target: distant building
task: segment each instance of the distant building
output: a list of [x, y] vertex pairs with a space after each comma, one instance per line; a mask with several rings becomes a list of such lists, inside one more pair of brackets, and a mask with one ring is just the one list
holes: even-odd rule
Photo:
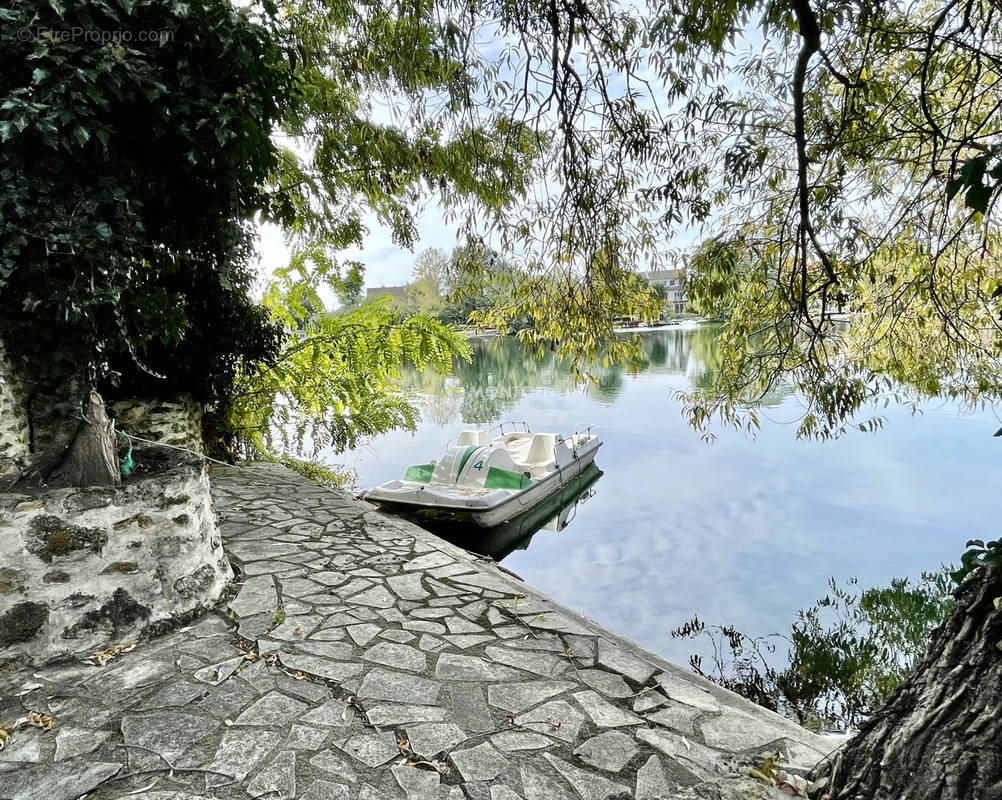
[[408, 287], [406, 286], [389, 286], [387, 287], [368, 288], [366, 291], [366, 300], [370, 300], [384, 296], [389, 296], [400, 299], [406, 300]]
[[666, 310], [675, 313], [683, 313], [686, 309], [687, 299], [685, 295], [682, 283], [682, 270], [678, 269], [668, 270], [648, 270], [640, 273], [651, 286], [662, 288], [666, 299]]

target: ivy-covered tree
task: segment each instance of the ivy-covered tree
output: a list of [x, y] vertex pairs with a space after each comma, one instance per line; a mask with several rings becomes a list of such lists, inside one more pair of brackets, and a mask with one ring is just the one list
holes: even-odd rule
[[[277, 328], [248, 296], [253, 240], [251, 217], [264, 203], [261, 188], [278, 161], [270, 133], [298, 97], [286, 56], [265, 30], [222, 0], [188, 2], [83, 0], [74, 3], [22, 2], [0, 9], [0, 320], [0, 334], [11, 357], [32, 385], [31, 414], [65, 420], [60, 431], [47, 442], [36, 441], [35, 473], [69, 482], [113, 483], [120, 479], [107, 424], [98, 425], [100, 393], [163, 396], [186, 392], [206, 401], [227, 395], [241, 362], [269, 360], [278, 348]], [[74, 463], [55, 470], [67, 455]]]

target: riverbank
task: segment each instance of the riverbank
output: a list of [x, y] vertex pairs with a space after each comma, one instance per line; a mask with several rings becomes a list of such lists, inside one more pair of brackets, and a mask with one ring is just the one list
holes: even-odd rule
[[779, 751], [783, 768], [802, 773], [824, 754], [831, 743], [628, 642], [531, 588], [503, 570], [342, 492], [324, 489], [277, 465], [256, 464], [247, 469], [217, 468], [211, 478], [226, 551], [240, 573], [235, 593], [221, 608], [189, 625], [138, 646], [104, 666], [76, 663], [0, 678], [0, 724], [37, 712], [52, 715], [52, 731], [23, 726], [0, 754], [0, 798], [59, 800], [133, 797], [160, 800], [251, 797], [362, 800], [381, 798], [472, 800], [644, 798], [758, 798], [787, 796], [748, 776], [748, 770]]

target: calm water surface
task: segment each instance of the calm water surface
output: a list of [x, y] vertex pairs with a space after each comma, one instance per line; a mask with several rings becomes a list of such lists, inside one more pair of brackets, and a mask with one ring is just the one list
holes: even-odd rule
[[684, 663], [696, 648], [691, 642], [672, 640], [670, 630], [697, 613], [703, 621], [732, 624], [750, 635], [788, 630], [797, 611], [824, 595], [828, 578], [858, 578], [863, 586], [881, 584], [896, 576], [913, 575], [959, 558], [968, 538], [995, 538], [999, 531], [998, 486], [1002, 439], [991, 438], [999, 424], [992, 412], [965, 413], [951, 403], [927, 402], [921, 415], [890, 407], [884, 431], [823, 443], [796, 441], [794, 421], [801, 411], [795, 396], [776, 397], [755, 440], [726, 429], [709, 445], [685, 423], [671, 392], [705, 382], [715, 360], [712, 328], [656, 330], [642, 334], [648, 365], [636, 375], [620, 369], [600, 369], [598, 384], [576, 387], [568, 367], [550, 358], [536, 361], [512, 339], [476, 340], [474, 364], [458, 366], [454, 376], [412, 375], [407, 380], [422, 408], [423, 420], [416, 433], [390, 433], [340, 460], [358, 471], [362, 488], [402, 476], [405, 467], [441, 457], [446, 440], [468, 427], [490, 426], [500, 420], [525, 419], [534, 430], [572, 431], [575, 423], [593, 423], [604, 442], [596, 460], [604, 474], [564, 530], [537, 532], [526, 550], [515, 550], [503, 563], [534, 586], [610, 628], [675, 661]]

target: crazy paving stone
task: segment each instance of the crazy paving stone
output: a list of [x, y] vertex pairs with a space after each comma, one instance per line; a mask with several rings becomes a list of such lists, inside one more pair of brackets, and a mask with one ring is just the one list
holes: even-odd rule
[[660, 692], [654, 689], [640, 693], [634, 701], [633, 708], [633, 712], [643, 712], [663, 705], [669, 702], [668, 698]]
[[349, 796], [349, 790], [347, 786], [329, 781], [325, 780], [315, 780], [304, 793], [300, 795], [299, 800], [348, 800]]
[[300, 671], [332, 680], [336, 682], [342, 682], [345, 678], [359, 674], [365, 669], [361, 663], [349, 662], [337, 662], [315, 656], [291, 653], [282, 653], [281, 658], [282, 665], [288, 669]]
[[486, 635], [470, 634], [446, 634], [445, 639], [455, 646], [461, 649], [465, 649], [487, 641], [491, 641], [495, 639], [494, 635], [484, 634]]
[[419, 650], [407, 645], [390, 642], [381, 642], [366, 650], [362, 655], [363, 659], [386, 665], [394, 668], [418, 672], [424, 672], [427, 667], [427, 660], [425, 654]]
[[164, 708], [183, 706], [202, 697], [206, 693], [207, 687], [204, 683], [194, 683], [183, 680], [178, 680], [168, 685], [147, 698], [138, 706], [137, 710], [154, 710]]
[[338, 641], [345, 638], [345, 632], [343, 627], [334, 627], [332, 628], [326, 628], [313, 632], [309, 637], [309, 641]]
[[461, 608], [457, 609], [459, 613], [471, 620], [477, 620], [487, 611], [488, 605], [486, 601], [482, 600], [476, 600]]
[[330, 589], [332, 593], [337, 595], [342, 598], [348, 598], [352, 595], [360, 592], [368, 588], [373, 586], [373, 582], [366, 579], [358, 578], [346, 583]]
[[258, 659], [257, 661], [247, 664], [236, 673], [242, 680], [246, 682], [261, 694], [265, 694], [276, 687], [275, 676], [278, 670], [272, 670], [263, 659]]
[[286, 748], [313, 751], [318, 750], [326, 740], [329, 734], [327, 730], [309, 725], [293, 725], [290, 729], [284, 745]]
[[495, 784], [490, 787], [490, 800], [523, 800], [520, 796], [511, 789], [502, 785]]
[[681, 736], [662, 729], [641, 728], [637, 732], [637, 738], [666, 754], [700, 778], [705, 779], [714, 775], [720, 765], [720, 754], [710, 748]]
[[574, 698], [584, 709], [598, 727], [615, 727], [644, 724], [644, 720], [620, 707], [609, 702], [593, 691], [583, 691], [572, 694]]
[[241, 680], [227, 680], [212, 688], [194, 707], [202, 710], [215, 717], [220, 718], [235, 716], [244, 708], [259, 698], [259, 693], [249, 684]]
[[354, 716], [354, 710], [348, 708], [346, 704], [338, 699], [332, 699], [302, 715], [302, 722], [314, 725], [321, 725], [326, 727], [343, 728], [349, 727]]
[[482, 634], [486, 632], [483, 627], [458, 616], [453, 616], [445, 619], [445, 623], [451, 634]]
[[575, 684], [565, 681], [529, 681], [521, 683], [511, 683], [488, 686], [488, 703], [492, 706], [517, 714], [539, 704], [556, 695], [575, 688]]
[[407, 703], [433, 705], [437, 703], [441, 688], [438, 682], [405, 673], [394, 672], [380, 668], [374, 668], [366, 673], [358, 692], [364, 698], [382, 699]]
[[395, 600], [393, 596], [385, 587], [380, 585], [349, 598], [352, 603], [379, 608], [389, 608], [394, 604]]
[[381, 638], [399, 643], [407, 643], [417, 638], [414, 634], [404, 630], [392, 629], [388, 629], [382, 631], [378, 636]]
[[334, 586], [344, 582], [348, 576], [346, 573], [338, 571], [325, 571], [313, 572], [310, 575], [311, 580], [322, 584], [326, 586]]
[[451, 757], [465, 781], [485, 781], [495, 779], [507, 766], [508, 762], [506, 758], [488, 743], [485, 742], [467, 749], [452, 751]]
[[485, 648], [485, 655], [493, 661], [499, 663], [529, 671], [544, 677], [556, 677], [567, 669], [567, 662], [552, 653], [513, 649], [501, 646], [489, 646]]
[[440, 619], [451, 615], [451, 609], [447, 608], [419, 608], [412, 611], [410, 616], [419, 619]]
[[[448, 715], [448, 710], [440, 707], [408, 704], [386, 703], [371, 706], [366, 702], [368, 720], [377, 727], [423, 722], [439, 722], [445, 720]], [[463, 720], [456, 714], [458, 723], [462, 724]]]
[[217, 685], [231, 676], [238, 667], [245, 663], [244, 657], [239, 655], [234, 657], [198, 670], [192, 676], [197, 680], [212, 685]]
[[590, 669], [580, 669], [576, 674], [583, 682], [593, 689], [608, 697], [617, 698], [627, 698], [635, 693], [620, 675], [611, 673], [604, 670]]
[[[685, 735], [692, 735], [694, 731], [694, 721], [704, 713], [698, 708], [674, 703], [667, 707], [646, 715], [647, 720]], [[715, 744], [711, 741], [707, 740], [709, 744]]]
[[574, 750], [574, 754], [579, 756], [581, 760], [590, 765], [609, 772], [618, 772], [639, 752], [633, 737], [618, 731], [608, 731], [591, 738]]
[[457, 682], [448, 688], [454, 718], [458, 724], [472, 733], [483, 733], [493, 730], [495, 726], [485, 701], [482, 687], [475, 683], [469, 683]]
[[491, 742], [500, 749], [507, 752], [517, 752], [527, 750], [540, 750], [555, 744], [554, 740], [540, 734], [517, 731], [503, 731], [491, 736]]
[[516, 723], [531, 731], [542, 733], [548, 736], [555, 737], [569, 743], [573, 743], [576, 739], [582, 723], [586, 717], [563, 700], [553, 700], [537, 708], [527, 711], [516, 717]]
[[600, 638], [598, 642], [597, 660], [599, 664], [608, 668], [614, 672], [618, 672], [635, 681], [642, 684], [657, 670], [654, 666], [634, 653]]
[[617, 798], [629, 793], [630, 789], [628, 787], [574, 766], [546, 752], [544, 757], [573, 787], [578, 794], [585, 800], [607, 800], [607, 798]]
[[518, 680], [522, 673], [510, 668], [493, 664], [480, 658], [450, 653], [442, 653], [438, 658], [435, 674], [439, 680], [484, 681], [509, 681]]
[[330, 687], [322, 682], [307, 680], [298, 680], [280, 672], [276, 677], [276, 688], [286, 694], [309, 702], [314, 705], [324, 702], [331, 697], [332, 691]]
[[278, 605], [278, 597], [274, 581], [271, 575], [265, 574], [248, 578], [240, 588], [238, 594], [229, 604], [229, 608], [240, 617], [247, 617], [260, 613], [274, 613]]
[[234, 725], [276, 726], [297, 719], [308, 706], [303, 702], [287, 696], [277, 691], [273, 691], [263, 697], [243, 712], [233, 721]]
[[562, 638], [567, 645], [569, 650], [580, 659], [594, 659], [597, 655], [597, 638], [593, 635], [576, 635], [568, 634]]
[[281, 624], [268, 632], [268, 638], [283, 641], [303, 641], [322, 622], [323, 617], [313, 614], [295, 616], [287, 616]]
[[96, 749], [112, 734], [108, 731], [101, 731], [70, 727], [58, 729], [55, 737], [56, 749], [54, 760], [57, 762], [89, 753]]
[[402, 567], [404, 571], [425, 570], [452, 564], [454, 559], [443, 553], [436, 551], [419, 556], [404, 563]]
[[523, 763], [520, 770], [522, 782], [523, 793], [526, 800], [577, 800], [556, 776], [548, 774], [534, 765]]
[[720, 707], [719, 703], [709, 691], [698, 686], [689, 680], [667, 673], [660, 673], [656, 679], [669, 698], [705, 711], [719, 711]]
[[387, 583], [392, 591], [405, 600], [422, 600], [430, 596], [430, 593], [423, 587], [421, 574], [414, 572], [387, 578]]
[[324, 771], [342, 778], [346, 780], [350, 783], [355, 781], [353, 770], [342, 758], [337, 755], [330, 749], [326, 749], [313, 756], [308, 760], [310, 764]]
[[400, 754], [396, 741], [395, 735], [391, 732], [353, 736], [341, 742], [333, 741], [334, 746], [366, 765], [373, 768], [384, 764]]
[[[280, 733], [276, 731], [240, 729], [230, 729], [225, 732], [214, 759], [208, 768], [225, 776], [229, 776], [237, 781], [241, 781], [275, 748], [282, 738]], [[220, 783], [226, 782], [220, 779]]]
[[354, 654], [354, 648], [348, 642], [297, 641], [292, 648], [297, 652], [301, 652], [334, 660], [350, 660]]
[[349, 625], [345, 629], [349, 635], [357, 645], [364, 646], [370, 642], [381, 630], [379, 626], [368, 623]]
[[39, 741], [21, 736], [14, 739], [13, 743], [0, 752], [0, 768], [7, 764], [24, 764], [38, 762], [41, 757], [41, 749]]
[[409, 619], [403, 622], [404, 629], [434, 634], [445, 634], [447, 630], [444, 625], [427, 620], [413, 619]]
[[161, 754], [172, 762], [188, 750], [193, 743], [197, 742], [221, 725], [219, 720], [177, 712], [153, 712], [148, 714], [125, 716], [121, 721], [120, 727], [126, 746], [136, 745], [137, 753], [142, 752], [139, 748]]
[[247, 787], [247, 792], [251, 797], [274, 796], [281, 798], [294, 798], [296, 794], [296, 787], [295, 754], [291, 752], [282, 752], [265, 768], [256, 774]]
[[439, 800], [440, 776], [437, 772], [419, 769], [404, 765], [395, 765], [391, 771], [400, 787], [404, 791], [408, 800]]
[[635, 795], [636, 800], [652, 800], [665, 797], [676, 788], [667, 778], [660, 760], [656, 755], [652, 755], [641, 768], [637, 771]]
[[422, 650], [431, 653], [435, 653], [451, 646], [449, 642], [437, 638], [428, 634], [423, 634], [418, 642], [418, 647]]
[[24, 800], [75, 800], [90, 793], [92, 789], [121, 771], [124, 766], [118, 763], [84, 760], [84, 763], [64, 762], [57, 764], [34, 764], [22, 767], [10, 773], [0, 772], [3, 796]]
[[469, 737], [468, 733], [451, 722], [444, 723], [420, 723], [407, 725], [406, 730], [411, 749], [417, 754], [430, 758], [445, 750], [453, 747]]
[[295, 598], [299, 598], [316, 593], [322, 593], [325, 589], [325, 585], [307, 578], [299, 577], [294, 578], [284, 577], [278, 580], [283, 598], [291, 597]]

